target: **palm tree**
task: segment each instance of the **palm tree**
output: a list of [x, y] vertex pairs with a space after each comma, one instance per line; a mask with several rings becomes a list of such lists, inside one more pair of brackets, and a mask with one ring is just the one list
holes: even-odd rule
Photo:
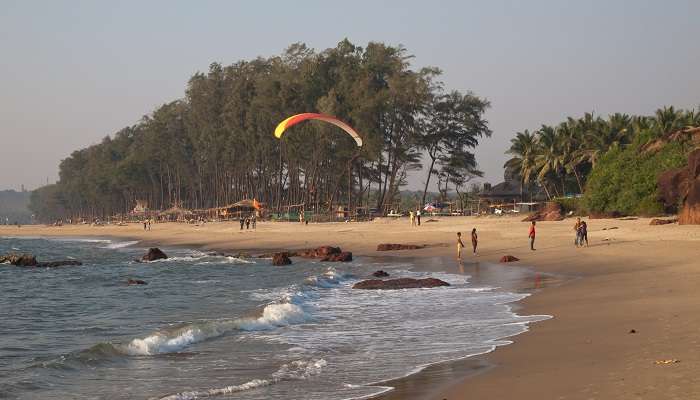
[[518, 132], [515, 137], [511, 139], [511, 146], [505, 153], [514, 156], [505, 162], [504, 167], [509, 171], [518, 175], [521, 180], [521, 199], [523, 194], [523, 188], [529, 184], [535, 172], [535, 158], [537, 143], [537, 139], [536, 135], [532, 134], [527, 130], [523, 132]]
[[[537, 153], [535, 157], [535, 165], [538, 172], [537, 179], [543, 184], [548, 195], [552, 199], [546, 186], [546, 180], [553, 175], [559, 178], [562, 186], [562, 194], [565, 194], [565, 183], [564, 176], [565, 160], [562, 143], [562, 138], [554, 127], [543, 125], [538, 132], [538, 140]], [[555, 193], [557, 192], [556, 185], [554, 185]]]
[[684, 128], [686, 126], [685, 121], [686, 119], [682, 110], [677, 110], [672, 106], [668, 107], [665, 107], [656, 111], [653, 121], [653, 124], [656, 129], [657, 135], [661, 135]]

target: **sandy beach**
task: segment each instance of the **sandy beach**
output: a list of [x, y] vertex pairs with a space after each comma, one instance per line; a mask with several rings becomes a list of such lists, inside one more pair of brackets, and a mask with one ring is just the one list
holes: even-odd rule
[[[410, 227], [407, 219], [393, 220], [381, 219], [365, 223], [337, 223], [301, 225], [297, 223], [259, 223], [255, 231], [241, 231], [237, 223], [208, 223], [203, 226], [172, 223], [155, 224], [151, 231], [143, 231], [143, 225], [46, 227], [42, 226], [0, 227], [0, 236], [98, 236], [128, 238], [155, 245], [188, 246], [228, 252], [291, 249], [328, 245], [340, 246], [356, 255], [406, 257], [427, 260], [421, 267], [474, 275], [481, 264], [497, 263], [501, 256], [509, 254], [521, 259], [503, 268], [536, 270], [533, 280], [522, 288], [534, 290], [533, 295], [522, 301], [519, 313], [553, 315], [552, 319], [530, 325], [530, 332], [512, 338], [515, 344], [499, 348], [488, 355], [429, 368], [397, 383], [397, 390], [383, 397], [399, 399], [502, 399], [511, 398], [532, 399], [679, 399], [700, 398], [700, 380], [698, 373], [700, 335], [698, 331], [700, 294], [696, 288], [700, 278], [700, 227], [675, 225], [649, 226], [649, 219], [621, 220], [588, 220], [590, 247], [577, 249], [573, 244], [573, 220], [538, 223], [536, 251], [529, 251], [527, 239], [528, 224], [512, 217], [449, 217], [431, 219], [426, 217], [421, 227]], [[462, 231], [466, 238], [473, 226], [479, 232], [479, 253], [476, 258], [467, 250], [462, 265], [455, 261], [455, 232]], [[376, 252], [378, 243], [400, 243], [429, 245], [423, 250]], [[677, 360], [667, 364], [656, 361]]]

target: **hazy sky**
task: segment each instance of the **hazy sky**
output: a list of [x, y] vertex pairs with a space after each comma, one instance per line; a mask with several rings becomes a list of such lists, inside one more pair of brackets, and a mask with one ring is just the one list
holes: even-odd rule
[[[241, 59], [280, 54], [292, 42], [303, 42], [318, 50], [332, 47], [345, 37], [363, 47], [369, 40], [404, 45], [415, 57], [415, 67], [430, 65], [442, 68], [447, 89], [471, 90], [493, 103], [487, 116], [494, 134], [477, 148], [477, 158], [489, 181], [500, 181], [508, 142], [515, 132], [591, 111], [605, 115], [612, 112], [649, 114], [662, 105], [690, 108], [700, 105], [700, 1], [341, 1], [188, 1], [0, 1], [0, 188], [35, 187], [57, 179], [58, 163], [76, 149], [98, 142], [101, 138], [135, 122], [161, 104], [184, 96], [185, 83], [195, 71], [206, 71], [210, 62], [232, 63]], [[423, 176], [414, 178], [412, 186], [419, 184]]]

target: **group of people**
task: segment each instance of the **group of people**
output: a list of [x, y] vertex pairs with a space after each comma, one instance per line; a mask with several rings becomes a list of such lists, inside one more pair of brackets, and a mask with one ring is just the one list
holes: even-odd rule
[[421, 213], [420, 209], [418, 209], [414, 212], [415, 211], [410, 211], [409, 213], [409, 217], [411, 226], [420, 226], [421, 224]]
[[575, 247], [583, 247], [585, 241], [585, 246], [588, 247], [587, 227], [587, 223], [581, 220], [581, 218], [577, 218], [577, 220], [574, 226], [575, 236]]
[[[475, 256], [477, 255], [478, 237], [477, 233], [476, 228], [473, 228], [471, 232], [471, 239], [473, 251], [473, 255]], [[462, 250], [465, 246], [462, 241], [461, 236], [461, 232], [457, 232], [457, 256], [458, 260], [462, 260]]]
[[240, 230], [243, 230], [245, 225], [245, 229], [250, 229], [251, 223], [253, 229], [256, 229], [256, 225], [257, 219], [255, 215], [251, 215], [253, 216], [248, 216], [244, 218], [242, 215], [239, 219], [240, 226]]
[[154, 222], [152, 218], [148, 218], [150, 219], [146, 219], [143, 221], [143, 225], [144, 231], [150, 231], [152, 223]]

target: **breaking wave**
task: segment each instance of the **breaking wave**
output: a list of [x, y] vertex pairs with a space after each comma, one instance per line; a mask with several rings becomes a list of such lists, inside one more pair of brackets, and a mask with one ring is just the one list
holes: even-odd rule
[[326, 366], [327, 362], [323, 359], [317, 359], [313, 360], [297, 360], [283, 365], [267, 379], [254, 379], [242, 384], [210, 389], [195, 391], [187, 391], [160, 397], [159, 400], [194, 400], [199, 398], [221, 396], [253, 389], [274, 384], [282, 381], [299, 380], [304, 380], [321, 373], [322, 368]]

